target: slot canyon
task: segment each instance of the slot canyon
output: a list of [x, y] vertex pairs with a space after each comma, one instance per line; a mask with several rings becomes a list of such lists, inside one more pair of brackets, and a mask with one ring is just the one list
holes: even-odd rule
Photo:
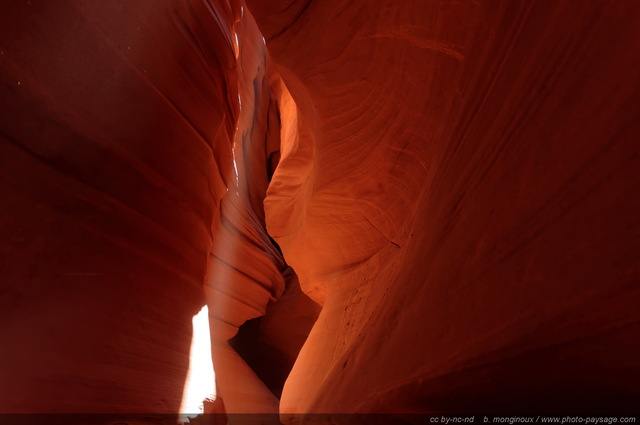
[[[200, 406], [217, 423], [334, 423], [341, 416], [355, 423], [420, 423], [413, 414], [636, 414], [640, 407], [640, 2], [620, 0], [108, 0], [0, 0], [0, 419], [25, 423], [23, 413], [49, 424], [67, 414], [95, 414], [94, 423], [175, 423], [184, 401], [197, 313], [204, 312], [205, 338], [215, 372], [213, 395]], [[146, 414], [118, 422], [107, 415]]]

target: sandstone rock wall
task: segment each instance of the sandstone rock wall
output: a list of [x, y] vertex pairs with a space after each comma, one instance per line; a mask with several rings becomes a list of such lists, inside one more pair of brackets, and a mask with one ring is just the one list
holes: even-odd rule
[[[0, 412], [122, 412], [169, 413], [178, 411], [187, 370], [192, 316], [208, 303], [218, 388], [227, 412], [289, 413], [522, 411], [526, 410], [623, 412], [638, 404], [639, 254], [640, 26], [640, 7], [632, 2], [246, 0], [61, 1], [27, 0], [0, 4], [0, 273], [0, 342]], [[257, 352], [242, 356], [227, 343], [233, 338]], [[254, 334], [238, 332], [245, 322], [264, 316]], [[280, 401], [273, 393], [286, 378]]]
[[282, 202], [277, 186], [270, 187], [265, 204], [268, 229], [299, 276], [302, 289], [325, 306], [287, 381], [281, 400], [281, 412], [333, 412], [507, 410], [608, 411], [632, 407], [640, 395], [633, 382], [638, 376], [638, 278], [638, 156], [640, 129], [638, 6], [631, 2], [384, 2], [297, 1], [265, 2], [247, 1], [267, 41], [267, 45], [306, 125], [298, 134], [312, 152], [300, 151], [279, 166], [274, 177], [310, 173]]
[[[212, 237], [211, 226], [217, 215], [232, 163], [227, 161], [238, 114], [233, 52], [226, 29], [203, 2], [143, 1], [32, 1], [3, 2], [0, 6], [0, 186], [1, 308], [0, 319], [0, 412], [178, 412], [187, 369], [192, 317], [206, 301], [202, 289]], [[231, 22], [231, 12], [218, 5], [223, 22]]]

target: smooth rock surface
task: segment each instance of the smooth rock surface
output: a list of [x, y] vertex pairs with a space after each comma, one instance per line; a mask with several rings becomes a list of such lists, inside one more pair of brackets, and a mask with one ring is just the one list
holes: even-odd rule
[[224, 29], [203, 2], [131, 1], [4, 1], [0, 6], [0, 191], [1, 312], [0, 317], [0, 412], [110, 412], [175, 413], [179, 410], [188, 364], [192, 316], [205, 304], [203, 285], [212, 238], [211, 226], [218, 209], [216, 203], [227, 191], [222, 176], [228, 174], [232, 164], [221, 160], [229, 154], [238, 108], [227, 101], [237, 97], [237, 87], [230, 83], [235, 60]]
[[[207, 303], [219, 402], [206, 408], [219, 413], [531, 412], [615, 414], [631, 411], [639, 404], [640, 306], [640, 163], [640, 5], [633, 2], [509, 1], [170, 0], [136, 1], [20, 0], [0, 4], [0, 303], [0, 412], [177, 413], [188, 365], [192, 317]], [[280, 357], [254, 355], [250, 365], [229, 343], [245, 322], [261, 317], [259, 332], [242, 340], [244, 346], [268, 347]], [[280, 400], [275, 389], [286, 379]]]
[[[247, 1], [297, 107], [298, 134], [283, 139], [283, 156], [265, 200], [267, 227], [300, 277], [302, 290], [325, 305], [284, 387], [280, 412], [382, 412], [539, 411], [619, 411], [637, 406], [640, 342], [635, 336], [640, 329], [638, 250], [640, 104], [639, 7], [635, 3], [388, 1]], [[305, 145], [287, 157], [286, 145]]]

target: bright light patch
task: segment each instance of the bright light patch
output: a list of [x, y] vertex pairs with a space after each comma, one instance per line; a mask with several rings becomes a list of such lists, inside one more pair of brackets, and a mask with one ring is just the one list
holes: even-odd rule
[[190, 351], [190, 357], [189, 368], [183, 391], [183, 397], [180, 410], [181, 416], [181, 420], [186, 421], [187, 416], [194, 417], [203, 412], [203, 401], [206, 399], [214, 399], [216, 394], [215, 391], [215, 378], [211, 356], [211, 345], [209, 328], [208, 309], [206, 305], [192, 319], [193, 330]]
[[234, 53], [235, 58], [238, 59], [239, 55], [239, 41], [237, 33], [236, 34], [234, 29], [233, 31], [232, 29], [234, 38], [233, 41], [233, 46], [232, 46]]
[[236, 161], [235, 152], [235, 148], [232, 148], [232, 157], [235, 174], [236, 181], [236, 185], [239, 185], [239, 175]]

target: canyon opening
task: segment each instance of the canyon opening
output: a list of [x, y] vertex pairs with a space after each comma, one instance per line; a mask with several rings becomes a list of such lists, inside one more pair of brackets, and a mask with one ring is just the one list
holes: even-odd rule
[[640, 1], [375, 0], [0, 0], [0, 343], [0, 423], [133, 424], [375, 424], [576, 422], [585, 417], [633, 424], [640, 405], [640, 143]]

